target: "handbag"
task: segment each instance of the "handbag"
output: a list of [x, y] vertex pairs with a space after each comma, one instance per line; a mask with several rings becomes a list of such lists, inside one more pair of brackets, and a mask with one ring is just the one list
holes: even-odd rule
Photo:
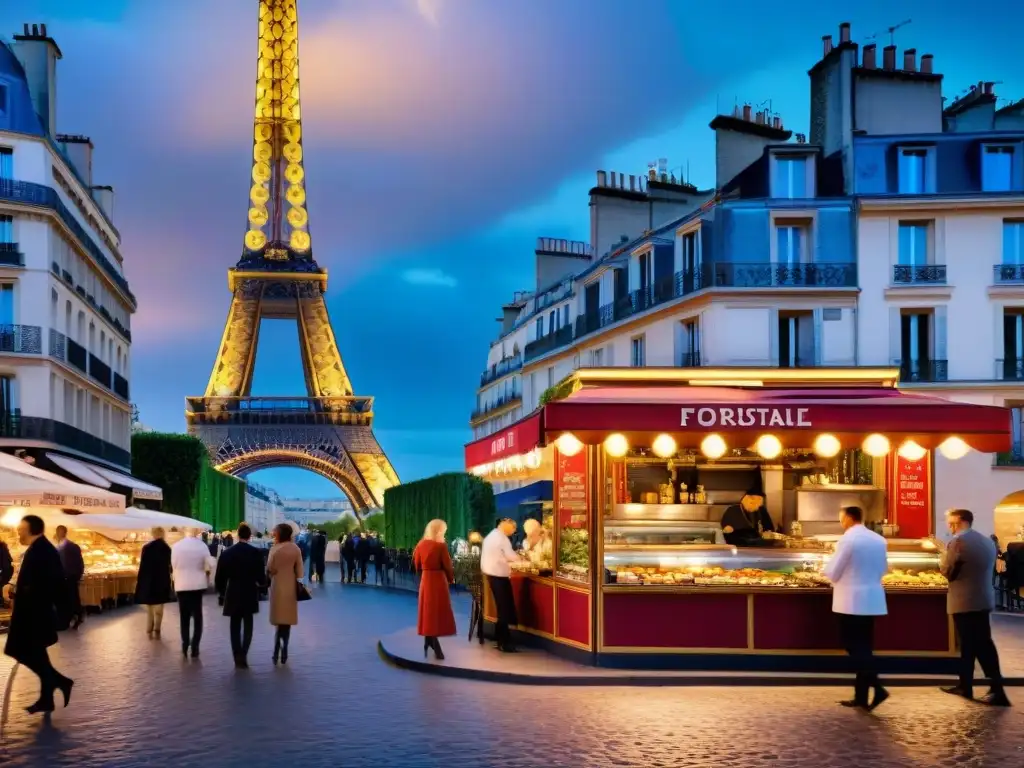
[[312, 599], [312, 594], [308, 586], [301, 581], [297, 580], [296, 583], [296, 591], [297, 601], [300, 602], [307, 601]]

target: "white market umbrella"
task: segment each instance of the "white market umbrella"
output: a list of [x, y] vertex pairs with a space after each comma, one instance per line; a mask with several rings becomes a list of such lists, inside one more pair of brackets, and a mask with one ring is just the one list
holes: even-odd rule
[[188, 517], [152, 510], [148, 510], [136, 507], [129, 507], [124, 516], [147, 521], [152, 526], [156, 525], [167, 528], [188, 528], [207, 531], [213, 529], [210, 524]]
[[148, 531], [152, 526], [151, 522], [118, 514], [68, 514], [57, 509], [49, 508], [36, 509], [10, 508], [0, 516], [0, 526], [14, 528], [28, 514], [36, 515], [44, 520], [47, 534], [51, 534], [57, 526], [63, 525], [71, 531], [86, 530], [113, 538], [123, 538], [127, 533]]
[[[39, 508], [73, 509], [84, 512], [113, 513], [123, 513], [125, 509], [125, 500], [123, 496], [88, 485], [76, 483], [36, 468], [25, 465], [27, 472], [0, 458], [0, 507], [17, 508], [32, 510]], [[9, 460], [21, 464], [25, 463], [1, 453]]]

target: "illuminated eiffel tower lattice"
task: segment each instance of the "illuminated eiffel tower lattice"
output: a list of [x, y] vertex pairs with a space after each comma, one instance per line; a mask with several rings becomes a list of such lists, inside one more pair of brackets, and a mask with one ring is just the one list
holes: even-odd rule
[[[298, 22], [296, 0], [260, 0], [252, 169], [249, 183], [247, 221], [240, 260], [227, 274], [233, 297], [218, 353], [204, 396], [186, 398], [188, 431], [203, 440], [217, 469], [240, 476], [269, 467], [301, 467], [317, 473], [336, 483], [360, 514], [383, 505], [383, 491], [399, 482], [396, 473], [373, 434], [373, 398], [355, 395], [340, 355], [323, 296], [327, 286], [327, 272], [314, 261], [307, 206], [299, 89]], [[260, 325], [263, 318], [295, 320], [307, 392], [297, 397], [253, 397], [251, 390]]]

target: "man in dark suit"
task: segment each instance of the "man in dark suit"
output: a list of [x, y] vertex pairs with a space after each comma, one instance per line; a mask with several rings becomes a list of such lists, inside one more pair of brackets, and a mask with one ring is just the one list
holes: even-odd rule
[[237, 530], [238, 542], [222, 553], [216, 569], [215, 584], [223, 610], [223, 615], [230, 618], [230, 634], [236, 669], [248, 669], [247, 656], [251, 644], [253, 631], [253, 617], [259, 610], [259, 595], [265, 580], [264, 558], [262, 552], [250, 544], [251, 528], [243, 522]]
[[947, 609], [953, 619], [959, 638], [961, 650], [960, 682], [957, 686], [941, 689], [947, 693], [972, 699], [975, 663], [979, 662], [991, 685], [990, 692], [978, 700], [983, 703], [995, 706], [1011, 706], [1003, 686], [998, 655], [991, 633], [990, 615], [994, 607], [994, 591], [992, 581], [996, 558], [996, 547], [990, 539], [972, 528], [974, 518], [971, 511], [963, 509], [952, 509], [947, 512], [947, 524], [954, 537], [943, 554], [941, 568], [943, 574], [949, 582]]
[[68, 538], [68, 529], [61, 524], [55, 530], [56, 547], [63, 567], [69, 595], [72, 617], [71, 629], [78, 629], [84, 619], [84, 611], [80, 597], [80, 583], [84, 575], [84, 562], [80, 547]]
[[322, 582], [325, 568], [325, 562], [327, 541], [326, 534], [320, 531], [315, 531], [310, 533], [310, 553], [309, 578], [311, 582], [315, 580]]
[[[28, 548], [23, 555], [16, 585], [13, 590], [14, 605], [4, 653], [31, 670], [40, 678], [41, 691], [39, 699], [26, 709], [30, 714], [51, 712], [55, 709], [54, 690], [62, 690], [65, 707], [69, 703], [73, 681], [55, 670], [50, 661], [47, 648], [57, 643], [57, 630], [66, 628], [70, 615], [68, 593], [62, 565], [56, 549], [44, 536], [44, 520], [34, 515], [27, 515], [20, 522], [17, 529], [20, 543]], [[5, 589], [10, 593], [11, 589], [9, 584]]]

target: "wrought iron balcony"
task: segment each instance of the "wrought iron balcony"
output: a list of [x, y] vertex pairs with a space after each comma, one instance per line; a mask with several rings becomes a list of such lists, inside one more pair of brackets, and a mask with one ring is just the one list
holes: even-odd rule
[[996, 466], [1015, 467], [1024, 467], [1024, 447], [1019, 443], [1014, 443], [1011, 447], [1010, 451], [996, 454], [996, 458], [995, 462]]
[[802, 263], [793, 265], [767, 262], [757, 263], [738, 263], [716, 262], [705, 265], [708, 284], [718, 287], [749, 288], [783, 287], [830, 288], [853, 288], [857, 286], [857, 269], [855, 263]]
[[948, 380], [948, 360], [897, 360], [892, 363], [900, 368], [900, 381], [905, 382], [942, 382]]
[[998, 380], [1019, 381], [1024, 380], [1024, 359], [997, 359], [995, 367], [995, 378]]
[[133, 306], [137, 301], [129, 288], [127, 281], [102, 251], [91, 236], [59, 198], [56, 191], [48, 186], [27, 182], [0, 179], [0, 200], [48, 208], [54, 211], [64, 224], [82, 244], [111, 280], [129, 299]]
[[90, 353], [89, 356], [89, 374], [92, 379], [101, 384], [107, 389], [111, 388], [112, 369], [98, 357]]
[[471, 420], [474, 421], [486, 416], [487, 414], [521, 402], [522, 396], [521, 392], [500, 396], [485, 405], [475, 409], [471, 413]]
[[481, 374], [480, 381], [480, 387], [484, 386], [491, 382], [516, 371], [521, 370], [523, 363], [522, 356], [505, 358], [498, 363], [491, 366]]
[[62, 361], [67, 361], [67, 340], [65, 336], [54, 329], [49, 329], [49, 343], [48, 352], [49, 356]]
[[1010, 264], [996, 264], [993, 269], [994, 272], [993, 279], [994, 284], [1024, 284], [1024, 265]]
[[189, 425], [290, 425], [303, 426], [326, 425], [368, 425], [372, 423], [373, 409], [373, 397], [312, 397], [298, 398], [274, 397], [186, 397], [186, 418]]
[[120, 397], [125, 400], [130, 400], [129, 393], [129, 383], [124, 377], [117, 373], [113, 373], [113, 391]]
[[575, 326], [575, 337], [579, 338], [602, 328], [699, 290], [705, 285], [701, 271], [685, 270], [657, 280], [649, 286], [633, 291], [611, 302], [577, 316]]
[[67, 354], [67, 362], [84, 374], [88, 374], [88, 354], [85, 348], [70, 338], [66, 338]]
[[701, 359], [700, 350], [685, 352], [681, 355], [680, 367], [686, 368], [691, 367], [701, 367]]
[[130, 468], [131, 455], [130, 451], [103, 440], [85, 431], [66, 423], [43, 417], [22, 416], [19, 412], [0, 414], [0, 438], [50, 444], [100, 459], [126, 469]]
[[893, 266], [893, 283], [899, 285], [942, 285], [946, 283], [946, 265], [942, 264], [914, 265], [902, 265], [898, 264]]
[[566, 325], [538, 339], [526, 344], [524, 352], [524, 361], [527, 362], [571, 343], [573, 339], [573, 325]]
[[0, 352], [20, 354], [42, 354], [42, 329], [37, 326], [10, 324], [0, 325]]
[[4, 242], [0, 242], [0, 265], [5, 266], [24, 267], [24, 254], [20, 251], [18, 243]]

